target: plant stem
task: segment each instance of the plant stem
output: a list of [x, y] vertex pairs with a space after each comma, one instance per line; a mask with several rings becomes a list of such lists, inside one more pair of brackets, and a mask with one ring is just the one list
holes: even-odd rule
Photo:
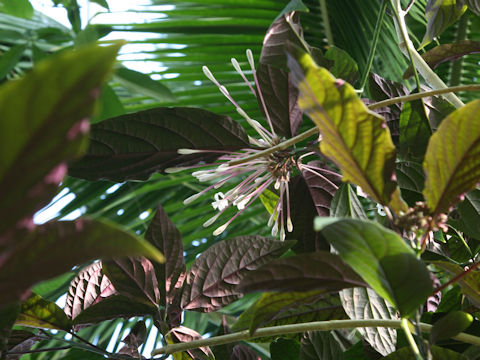
[[[400, 0], [391, 0], [394, 12], [398, 13], [398, 17], [394, 17], [394, 21], [399, 41], [399, 46], [402, 52], [406, 55], [408, 55], [407, 49], [409, 50], [414, 64], [419, 72], [428, 84], [435, 90], [448, 88], [440, 78], [429, 66], [416, 50], [408, 35], [407, 27], [405, 21], [405, 13], [401, 7]], [[461, 107], [465, 104], [454, 94], [445, 94], [445, 98], [457, 108]], [[405, 41], [402, 40], [403, 38], [402, 34], [405, 34]]]
[[368, 76], [370, 72], [373, 62], [377, 44], [378, 42], [380, 31], [381, 30], [385, 13], [386, 12], [387, 0], [383, 0], [382, 3], [377, 20], [374, 31], [374, 36], [368, 59], [366, 68], [364, 72], [360, 81], [360, 91], [363, 92], [365, 86], [367, 81]]
[[318, 133], [319, 131], [318, 127], [313, 127], [305, 132], [300, 134], [281, 143], [252, 155], [247, 156], [243, 158], [229, 162], [228, 165], [235, 165], [244, 163], [258, 158], [267, 156], [277, 151], [283, 150], [290, 146], [291, 146], [305, 139]]
[[[212, 346], [225, 344], [243, 340], [248, 340], [260, 337], [280, 335], [294, 333], [300, 333], [308, 331], [328, 331], [338, 329], [366, 327], [377, 327], [402, 328], [402, 320], [370, 319], [364, 320], [340, 320], [322, 321], [261, 328], [255, 331], [253, 335], [247, 330], [243, 331], [219, 336], [182, 343], [167, 345], [161, 348], [152, 351], [152, 356], [163, 354], [171, 354], [176, 352], [208, 346]], [[461, 333], [452, 338], [463, 342], [476, 345], [480, 345], [480, 337], [464, 333]], [[421, 323], [418, 324], [422, 331], [429, 332], [433, 326], [429, 324]]]
[[334, 45], [333, 35], [332, 33], [328, 15], [328, 10], [326, 0], [319, 0], [321, 12], [321, 14], [323, 22], [323, 26], [325, 31], [325, 35], [327, 39], [327, 43], [329, 47], [330, 46]]
[[[450, 86], [455, 86], [461, 83], [461, 76], [463, 61], [463, 57], [461, 57], [457, 60], [453, 61], [450, 74]], [[465, 12], [458, 22], [458, 26], [457, 31], [455, 42], [460, 42], [458, 41], [466, 40], [467, 36], [468, 29], [469, 23], [469, 12]]]
[[411, 94], [404, 96], [388, 99], [370, 105], [367, 107], [371, 110], [383, 107], [402, 102], [406, 102], [419, 99], [426, 97], [456, 92], [463, 91], [480, 91], [480, 85], [476, 84], [477, 85], [472, 84], [468, 85], [463, 85], [434, 90]]
[[480, 262], [477, 262], [473, 264], [466, 270], [457, 275], [446, 283], [440, 286], [433, 291], [432, 295], [440, 291], [441, 291], [450, 285], [456, 282], [460, 279], [465, 276], [471, 271], [479, 267], [480, 263]]
[[423, 360], [423, 358], [420, 353], [419, 349], [411, 332], [409, 326], [408, 321], [406, 318], [402, 318], [401, 323], [401, 327], [403, 330], [405, 334], [411, 348], [414, 354], [416, 360]]

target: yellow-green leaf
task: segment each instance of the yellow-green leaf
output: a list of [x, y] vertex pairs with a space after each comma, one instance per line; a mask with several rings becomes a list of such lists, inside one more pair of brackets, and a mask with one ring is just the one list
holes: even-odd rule
[[16, 324], [26, 326], [63, 330], [68, 331], [72, 325], [71, 321], [60, 307], [53, 302], [48, 301], [36, 294], [32, 294], [22, 303], [19, 315], [16, 321]]

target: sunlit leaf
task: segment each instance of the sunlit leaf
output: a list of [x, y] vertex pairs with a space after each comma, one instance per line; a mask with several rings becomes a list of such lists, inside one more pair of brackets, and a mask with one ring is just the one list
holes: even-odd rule
[[434, 214], [445, 212], [458, 201], [462, 194], [473, 189], [480, 178], [480, 157], [476, 155], [480, 152], [480, 124], [473, 120], [480, 110], [480, 100], [476, 100], [455, 111], [445, 118], [431, 138], [426, 153], [423, 165], [426, 175], [425, 187], [423, 191], [427, 204]]
[[228, 117], [215, 114], [206, 110], [194, 108], [156, 108], [109, 119], [93, 125], [91, 131], [91, 143], [86, 156], [72, 164], [69, 171], [70, 175], [91, 180], [106, 179], [121, 181], [129, 179], [144, 180], [156, 171], [163, 171], [167, 168], [195, 163], [201, 161], [211, 162], [218, 157], [219, 153], [198, 153], [190, 155], [181, 155], [176, 152], [180, 148], [211, 150], [224, 150], [231, 151], [246, 147], [248, 143], [247, 135], [241, 126]]
[[422, 305], [433, 290], [429, 272], [424, 264], [418, 259], [413, 251], [398, 234], [372, 222], [353, 219], [343, 219], [326, 225], [321, 231], [325, 237], [338, 252], [342, 259], [356, 271], [369, 285], [375, 291], [397, 308], [402, 316], [407, 316], [415, 311]]
[[[30, 229], [24, 228], [17, 230], [16, 235], [20, 240], [8, 255], [0, 268], [0, 303], [8, 302], [22, 296], [29, 287], [39, 281], [53, 277], [71, 269], [75, 265], [101, 257], [109, 257], [131, 255], [143, 255], [148, 256], [156, 261], [163, 261], [163, 257], [159, 251], [147, 242], [133, 234], [110, 224], [96, 220], [81, 219], [74, 222], [66, 222], [50, 223]], [[15, 278], [10, 274], [16, 274]]]
[[45, 328], [54, 329], [58, 329], [68, 331], [71, 329], [72, 325], [71, 321], [60, 307], [53, 302], [48, 301], [35, 294], [31, 294], [22, 304], [16, 323], [16, 324], [25, 326]]
[[460, 18], [467, 8], [463, 0], [428, 0], [425, 10], [427, 21], [427, 29], [421, 44], [420, 47], [423, 47], [432, 41], [436, 37], [442, 33], [446, 28], [456, 22]]
[[[340, 296], [344, 310], [348, 314], [350, 318], [359, 320], [364, 319], [397, 319], [396, 312], [388, 303], [371, 289], [367, 288], [351, 288], [340, 291]], [[375, 328], [360, 328], [357, 329], [360, 333], [376, 351], [385, 356], [394, 351], [395, 351], [397, 339], [396, 329], [379, 327]]]
[[430, 337], [429, 339], [431, 344], [434, 344], [442, 340], [446, 340], [457, 335], [467, 329], [472, 323], [473, 319], [472, 315], [462, 311], [455, 311], [447, 314], [443, 317], [435, 322], [430, 332]]
[[294, 244], [290, 241], [279, 241], [259, 236], [243, 236], [222, 241], [212, 246], [198, 257], [187, 272], [183, 289], [181, 305], [183, 309], [207, 312], [217, 310], [243, 296], [238, 286], [242, 279], [253, 270], [278, 257]]
[[[169, 331], [166, 336], [167, 342], [172, 343], [180, 343], [189, 342], [195, 340], [202, 339], [202, 336], [197, 332], [191, 329], [184, 326], [179, 326]], [[216, 358], [213, 353], [209, 347], [199, 347], [201, 348], [188, 350], [186, 351], [193, 359], [204, 360], [212, 360]], [[184, 353], [178, 353], [174, 355], [174, 360], [186, 359], [181, 355]]]
[[309, 55], [292, 48], [290, 49], [296, 52], [294, 56], [289, 56], [289, 66], [292, 72], [292, 77], [300, 92], [299, 102], [301, 107], [312, 119], [319, 128], [322, 135], [322, 140], [320, 146], [322, 153], [336, 163], [342, 171], [343, 181], [350, 181], [358, 185], [375, 200], [383, 204], [392, 203], [396, 211], [406, 208], [400, 205], [398, 189], [395, 182], [392, 178], [395, 164], [395, 149], [384, 119], [369, 110], [357, 96], [352, 86], [345, 82], [334, 78], [326, 69], [317, 67]]

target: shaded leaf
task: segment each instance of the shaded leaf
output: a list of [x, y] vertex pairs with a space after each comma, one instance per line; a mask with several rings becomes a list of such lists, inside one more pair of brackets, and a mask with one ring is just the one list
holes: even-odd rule
[[350, 181], [357, 184], [376, 201], [385, 204], [391, 203], [395, 210], [405, 209], [405, 205], [400, 205], [399, 195], [395, 182], [392, 178], [395, 164], [395, 149], [391, 139], [390, 134], [383, 118], [368, 110], [356, 94], [354, 89], [349, 84], [334, 78], [326, 69], [317, 67], [309, 55], [300, 52], [297, 48], [295, 57], [289, 56], [289, 66], [292, 72], [292, 77], [300, 92], [299, 102], [300, 106], [312, 119], [319, 128], [323, 137], [320, 145], [320, 149], [324, 155], [330, 158], [342, 171], [344, 181]]
[[[22, 330], [13, 330], [8, 339], [8, 345], [7, 350], [12, 353], [21, 353], [30, 350], [33, 345], [40, 340], [36, 335], [28, 331]], [[22, 355], [10, 355], [6, 358], [9, 360], [19, 359]]]
[[361, 219], [368, 219], [361, 204], [356, 194], [351, 185], [347, 183], [343, 183], [337, 191], [334, 196], [332, 200], [330, 211], [330, 216], [335, 217], [349, 217]]
[[229, 360], [260, 360], [261, 358], [257, 355], [255, 351], [246, 345], [239, 344], [234, 346], [231, 359]]
[[294, 244], [290, 241], [279, 241], [259, 236], [243, 236], [225, 240], [213, 245], [198, 257], [187, 272], [183, 288], [181, 305], [184, 310], [193, 310], [205, 312], [215, 311], [243, 296], [238, 286], [242, 279], [253, 270], [278, 257]]
[[135, 301], [144, 303], [148, 305], [157, 305], [160, 299], [160, 295], [158, 287], [158, 283], [153, 265], [149, 260], [143, 257], [130, 257], [126, 258], [118, 258], [113, 260], [103, 261], [102, 269], [114, 286], [114, 287], [120, 294], [130, 298]]
[[99, 122], [107, 119], [125, 114], [125, 109], [119, 98], [114, 91], [110, 85], [106, 84], [102, 89], [102, 91], [98, 101], [100, 109], [98, 113], [93, 116], [91, 120], [91, 124]]
[[16, 45], [1, 55], [0, 60], [0, 80], [3, 80], [7, 75], [17, 64], [20, 60], [23, 54], [26, 49], [26, 45]]
[[0, 107], [2, 114], [0, 125], [0, 196], [2, 200], [0, 207], [0, 234], [20, 220], [30, 221], [33, 213], [47, 203], [56, 192], [58, 184], [66, 173], [65, 161], [77, 156], [83, 151], [86, 144], [85, 133], [88, 129], [88, 123], [85, 119], [91, 114], [100, 86], [113, 65], [119, 45], [107, 47], [91, 46], [73, 51], [62, 52], [39, 64], [21, 80], [9, 82], [0, 87]]
[[118, 293], [111, 282], [102, 270], [102, 262], [97, 262], [88, 266], [78, 273], [76, 277], [72, 281], [68, 290], [64, 310], [66, 314], [70, 319], [74, 319], [84, 310], [111, 296], [118, 295]]
[[424, 104], [422, 100], [416, 100], [404, 104], [400, 117], [400, 127], [399, 150], [400, 154], [405, 158], [412, 157], [420, 160], [423, 159], [432, 131], [426, 113]]
[[473, 317], [469, 314], [462, 311], [455, 311], [447, 314], [443, 317], [435, 322], [431, 330], [429, 339], [431, 344], [435, 344], [439, 341], [449, 339], [464, 331], [471, 325], [473, 321]]
[[292, 249], [296, 253], [304, 253], [313, 252], [319, 250], [328, 250], [329, 246], [319, 233], [314, 231], [313, 226], [314, 219], [318, 214], [317, 210], [326, 211], [327, 208], [325, 203], [323, 209], [321, 202], [317, 208], [313, 201], [311, 192], [303, 176], [298, 175], [291, 178], [289, 183], [290, 201], [290, 213], [294, 231], [285, 233], [287, 240], [297, 240]]
[[181, 155], [176, 152], [180, 148], [233, 151], [248, 146], [247, 136], [242, 127], [230, 118], [197, 108], [179, 108], [161, 108], [151, 109], [106, 120], [92, 126], [90, 137], [91, 143], [86, 156], [72, 164], [69, 171], [70, 175], [91, 180], [102, 179], [108, 179], [116, 181], [123, 181], [128, 179], [145, 180], [156, 171], [163, 171], [167, 168], [192, 164], [200, 161], [213, 162], [220, 154], [200, 153], [189, 155]]
[[317, 360], [321, 359], [330, 360], [344, 360], [343, 352], [340, 346], [330, 332], [312, 331], [305, 333], [303, 340], [302, 338], [299, 360]]
[[[437, 346], [433, 346], [430, 348], [432, 355], [432, 360], [467, 360], [466, 357], [454, 351], [444, 348]], [[387, 360], [411, 360], [415, 356], [412, 351], [410, 347], [403, 347], [391, 354], [390, 354], [382, 359]]]
[[436, 310], [436, 312], [440, 313], [444, 312], [445, 313], [461, 310], [462, 299], [463, 297], [460, 287], [458, 285], [454, 285], [453, 287], [444, 293], [443, 293], [441, 301]]
[[358, 79], [359, 75], [358, 66], [352, 57], [345, 51], [335, 46], [329, 46], [327, 50], [324, 55], [326, 59], [333, 61], [333, 66], [329, 70], [335, 77], [340, 78], [346, 81], [351, 84], [354, 84]]
[[480, 2], [477, 0], [465, 0], [465, 2], [469, 9], [477, 15], [480, 16]]
[[259, 291], [305, 291], [315, 289], [321, 289], [327, 291], [337, 291], [347, 287], [364, 286], [363, 280], [344, 262], [340, 256], [322, 251], [313, 253], [296, 255], [296, 256], [285, 258], [275, 260], [254, 271], [249, 272], [241, 283], [242, 290], [246, 292]]
[[17, 316], [16, 324], [24, 326], [57, 329], [67, 331], [71, 329], [72, 325], [71, 321], [60, 307], [53, 302], [48, 301], [35, 294], [31, 294], [22, 304], [18, 317]]
[[[191, 329], [184, 326], [180, 326], [170, 330], [166, 336], [168, 342], [173, 343], [180, 343], [189, 342], [193, 340], [197, 340], [203, 337], [197, 332]], [[206, 360], [215, 359], [214, 355], [209, 347], [202, 347], [200, 348], [187, 350], [186, 352], [194, 359], [199, 360]], [[180, 359], [180, 357], [177, 358]]]
[[[422, 57], [432, 69], [436, 68], [440, 64], [447, 61], [453, 61], [458, 59], [466, 55], [480, 52], [480, 42], [471, 40], [462, 40], [455, 43], [446, 44], [442, 44], [435, 47], [429, 50], [421, 55]], [[404, 72], [403, 78], [406, 79], [414, 75], [411, 66]]]
[[[286, 71], [268, 64], [260, 63], [257, 70], [257, 75], [259, 83], [259, 88], [263, 96], [263, 99], [274, 129], [277, 135], [289, 138], [298, 134], [298, 130], [302, 120], [302, 111], [299, 107], [297, 102], [298, 94], [298, 90], [292, 83], [289, 75]], [[260, 108], [264, 114], [264, 108], [259, 96], [256, 97]]]
[[[0, 304], [20, 298], [29, 287], [39, 281], [53, 277], [71, 269], [74, 265], [102, 257], [133, 255], [143, 255], [148, 256], [158, 261], [163, 261], [163, 257], [159, 251], [147, 242], [135, 235], [110, 224], [96, 220], [81, 219], [74, 222], [66, 222], [50, 223], [30, 229], [24, 228], [17, 230], [16, 236], [21, 240], [14, 244], [0, 266]], [[17, 274], [13, 278], [11, 274]]]
[[[367, 288], [351, 288], [342, 290], [339, 294], [345, 311], [351, 319], [397, 319], [396, 312], [388, 303], [371, 289]], [[379, 327], [375, 328], [368, 327], [364, 328], [356, 328], [369, 344], [377, 351], [384, 356], [394, 351], [397, 340], [397, 334], [395, 329]]]
[[289, 324], [316, 321], [324, 321], [334, 319], [342, 319], [346, 317], [341, 305], [340, 300], [336, 294], [329, 294], [322, 290], [313, 290], [304, 292], [272, 293], [266, 293], [246, 311], [241, 315], [233, 327], [236, 331], [246, 328], [252, 333], [261, 327], [270, 326], [277, 326]]
[[300, 23], [300, 18], [299, 13], [295, 13], [289, 12], [290, 13], [285, 13], [277, 18], [268, 29], [264, 39], [260, 59], [260, 63], [265, 64], [272, 65], [283, 68], [286, 67], [287, 60], [285, 53], [285, 45], [289, 42], [297, 45], [302, 46], [298, 36], [303, 37], [303, 32]]
[[183, 246], [180, 233], [161, 206], [158, 206], [157, 211], [148, 228], [145, 235], [145, 239], [158, 248], [164, 255], [166, 259], [165, 263], [161, 264], [154, 264], [155, 274], [159, 282], [160, 300], [160, 305], [171, 307], [170, 311], [177, 312], [181, 312], [179, 305], [177, 302], [183, 284], [185, 269], [185, 264], [183, 252]]
[[151, 304], [147, 304], [137, 301], [135, 301], [123, 295], [115, 295], [104, 299], [82, 311], [78, 316], [73, 319], [74, 325], [79, 326], [87, 324], [93, 324], [112, 319], [121, 318], [130, 318], [134, 316], [139, 316], [150, 315], [154, 316], [158, 315], [158, 308]]
[[127, 67], [120, 66], [115, 70], [114, 79], [126, 88], [138, 93], [149, 96], [161, 102], [176, 101], [175, 97], [167, 87], [160, 82], [152, 79], [149, 75], [126, 68]]
[[[469, 271], [466, 275], [462, 277], [456, 282], [460, 287], [463, 294], [467, 296], [474, 305], [478, 307], [480, 306], [480, 273], [477, 271]], [[458, 265], [444, 261], [434, 261], [433, 264], [438, 267], [446, 271], [453, 276], [456, 276], [464, 272], [464, 269]]]
[[455, 111], [445, 118], [431, 138], [428, 146], [423, 165], [426, 175], [425, 187], [423, 191], [427, 204], [433, 213], [437, 214], [448, 211], [450, 207], [456, 203], [462, 194], [474, 188], [480, 177], [480, 157], [476, 155], [480, 150], [480, 125], [472, 120], [480, 110], [480, 100], [476, 100]]
[[140, 358], [140, 355], [138, 349], [145, 341], [147, 336], [147, 330], [144, 321], [137, 321], [131, 329], [128, 335], [121, 340], [125, 345], [117, 352], [120, 354], [125, 354], [136, 358]]
[[442, 33], [446, 28], [456, 22], [466, 10], [467, 8], [463, 0], [428, 0], [425, 10], [425, 14], [427, 19], [427, 29], [421, 44], [420, 47], [423, 47], [432, 41], [436, 37]]
[[402, 196], [410, 206], [414, 206], [416, 202], [423, 201], [423, 196], [422, 192], [424, 185], [425, 177], [421, 163], [410, 161], [399, 161], [396, 165], [396, 174], [398, 183], [401, 190]]
[[293, 360], [299, 360], [300, 344], [296, 339], [291, 339], [279, 338], [274, 341], [270, 344], [270, 348], [271, 360], [282, 360], [286, 359]]
[[21, 308], [21, 304], [18, 302], [16, 303], [12, 303], [5, 305], [0, 305], [0, 356], [2, 356], [7, 348], [7, 342], [11, 333], [13, 325], [14, 325]]
[[[398, 234], [372, 222], [353, 219], [344, 219], [328, 224], [321, 230], [323, 235], [338, 252], [342, 259], [356, 271], [368, 283], [371, 288], [397, 308], [403, 316], [407, 316], [416, 310], [427, 298], [433, 290], [429, 272], [423, 263], [417, 258], [412, 250]], [[414, 277], [416, 281], [409, 281]]]
[[450, 217], [449, 223], [457, 229], [474, 238], [480, 239], [480, 190], [476, 189], [472, 191], [465, 194], [465, 199], [458, 206], [457, 211], [460, 218]]

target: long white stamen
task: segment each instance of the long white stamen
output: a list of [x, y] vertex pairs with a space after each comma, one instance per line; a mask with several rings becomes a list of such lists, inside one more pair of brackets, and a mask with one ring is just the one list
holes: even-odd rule
[[177, 150], [177, 153], [183, 155], [187, 155], [199, 153], [204, 151], [193, 149], [188, 149], [182, 148]]
[[287, 203], [287, 230], [288, 232], [292, 232], [293, 230], [293, 224], [291, 220], [290, 210], [290, 206], [289, 187], [288, 182], [289, 181], [285, 182], [286, 193]]
[[218, 219], [221, 214], [221, 212], [217, 213], [216, 215], [209, 219], [205, 222], [203, 223], [203, 227], [207, 227], [211, 225]]
[[236, 71], [240, 74], [242, 78], [245, 82], [255, 97], [257, 97], [257, 95], [250, 82], [246, 77], [241, 68], [238, 62], [235, 58], [232, 58], [231, 61]]
[[184, 200], [184, 205], [187, 205], [198, 199], [202, 194], [203, 193], [199, 193], [195, 194]]
[[261, 125], [256, 121], [250, 118], [242, 108], [238, 107], [236, 109], [239, 114], [246, 119], [250, 126], [255, 129], [255, 130], [262, 138], [265, 141], [269, 144], [271, 144], [271, 137], [268, 136], [262, 129]]
[[229, 224], [230, 223], [227, 223], [223, 225], [216, 229], [213, 233], [214, 236], [217, 236], [224, 232]]

